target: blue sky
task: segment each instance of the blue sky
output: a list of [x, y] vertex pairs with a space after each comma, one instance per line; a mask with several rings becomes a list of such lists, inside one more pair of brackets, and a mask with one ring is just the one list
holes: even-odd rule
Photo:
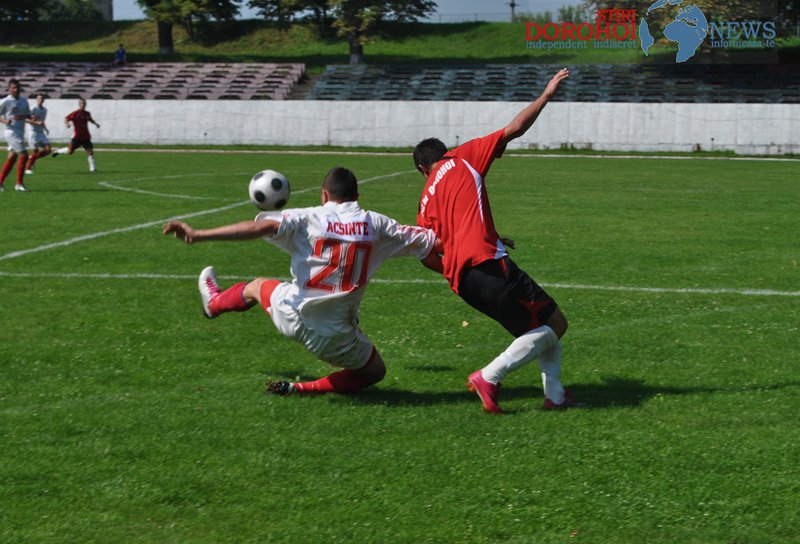
[[[472, 20], [476, 18], [480, 20], [507, 20], [510, 13], [507, 0], [437, 0], [439, 11], [431, 18], [433, 21], [454, 22], [461, 20]], [[518, 12], [542, 12], [547, 11], [556, 12], [560, 6], [577, 4], [581, 0], [516, 0]], [[115, 20], [134, 19], [140, 19], [144, 17], [135, 0], [113, 0], [114, 16]], [[256, 18], [255, 11], [245, 7], [242, 11], [243, 18]], [[247, 0], [242, 3], [247, 5]]]

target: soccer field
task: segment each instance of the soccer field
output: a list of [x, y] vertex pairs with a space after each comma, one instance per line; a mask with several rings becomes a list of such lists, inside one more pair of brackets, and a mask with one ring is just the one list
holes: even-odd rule
[[258, 169], [273, 168], [286, 174], [294, 187], [290, 207], [317, 206], [322, 175], [334, 165], [348, 166], [362, 179], [361, 205], [413, 224], [423, 181], [408, 156], [242, 153], [99, 152], [97, 175], [88, 175], [85, 155], [39, 160], [27, 193], [0, 193], [0, 539], [4, 543], [395, 543], [796, 543], [800, 524], [800, 264], [800, 161], [508, 157], [496, 162], [486, 182], [499, 232], [517, 241], [512, 257], [554, 296], [571, 322], [564, 340], [564, 383], [591, 409], [545, 413], [537, 363], [510, 375], [500, 394], [506, 416], [489, 416], [465, 386], [467, 374], [491, 361], [512, 339], [500, 326], [453, 295], [443, 280], [411, 258], [387, 261], [368, 288], [361, 311], [362, 327], [383, 354], [389, 373], [381, 384], [355, 397], [284, 398], [262, 395], [266, 379], [321, 378], [331, 368], [277, 333], [261, 309], [205, 320], [195, 285], [199, 270], [213, 263], [224, 285], [256, 276], [288, 277], [289, 256], [262, 241], [184, 245], [159, 233], [165, 219], [183, 215], [194, 226], [207, 227], [249, 219], [257, 212], [247, 201], [247, 181]]

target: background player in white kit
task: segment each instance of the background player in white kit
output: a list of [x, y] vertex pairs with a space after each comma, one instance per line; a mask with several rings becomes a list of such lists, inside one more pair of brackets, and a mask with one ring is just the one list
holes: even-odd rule
[[30, 116], [30, 110], [28, 102], [25, 97], [20, 96], [21, 88], [18, 80], [10, 79], [8, 86], [8, 95], [0, 103], [0, 120], [5, 126], [4, 134], [8, 147], [8, 155], [0, 173], [0, 192], [4, 191], [3, 182], [17, 161], [17, 178], [15, 188], [18, 191], [28, 192], [23, 182], [23, 179], [27, 154], [24, 141], [24, 133], [26, 121]]
[[246, 311], [258, 302], [271, 316], [274, 324], [280, 333], [302, 344], [318, 358], [343, 369], [316, 381], [293, 383], [281, 381], [268, 384], [268, 392], [275, 394], [302, 393], [354, 393], [381, 380], [386, 372], [384, 362], [371, 342], [358, 328], [358, 310], [367, 282], [383, 260], [399, 256], [414, 256], [424, 261], [430, 257], [437, 242], [432, 230], [402, 225], [385, 215], [365, 210], [359, 207], [357, 180], [351, 171], [337, 166], [326, 175], [322, 189], [322, 206], [260, 213], [255, 220], [204, 230], [195, 230], [185, 223], [172, 221], [164, 225], [163, 234], [171, 233], [187, 243], [214, 240], [249, 240], [262, 238], [291, 254], [292, 282], [263, 278], [239, 283], [221, 292], [213, 267], [207, 267], [200, 275], [199, 286], [205, 314], [211, 318], [228, 311]]
[[31, 110], [31, 118], [27, 121], [31, 128], [28, 137], [28, 143], [32, 151], [28, 159], [25, 174], [33, 174], [33, 167], [37, 159], [49, 155], [52, 151], [48, 137], [49, 131], [46, 126], [45, 122], [47, 115], [47, 108], [43, 106], [45, 98], [41, 92], [35, 96], [36, 104]]

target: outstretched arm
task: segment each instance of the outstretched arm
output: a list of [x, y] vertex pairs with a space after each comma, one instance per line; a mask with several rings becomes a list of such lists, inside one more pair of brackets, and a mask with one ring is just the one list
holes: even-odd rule
[[89, 121], [94, 124], [97, 128], [100, 128], [100, 126], [90, 115], [89, 117]]
[[541, 96], [534, 101], [519, 113], [515, 117], [504, 130], [504, 141], [507, 143], [525, 134], [535, 121], [545, 106], [553, 96], [562, 82], [569, 77], [569, 72], [567, 68], [563, 68], [557, 72], [549, 82]]
[[247, 221], [209, 229], [195, 229], [186, 223], [179, 221], [170, 221], [164, 225], [162, 234], [173, 233], [175, 237], [189, 244], [207, 241], [223, 240], [240, 241], [257, 239], [266, 236], [274, 236], [278, 231], [280, 223], [270, 220], [262, 221]]

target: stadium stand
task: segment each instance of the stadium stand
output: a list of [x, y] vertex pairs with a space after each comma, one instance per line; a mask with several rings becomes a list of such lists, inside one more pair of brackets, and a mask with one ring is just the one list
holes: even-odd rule
[[[120, 99], [273, 100], [299, 99], [320, 100], [365, 100], [528, 101], [534, 90], [542, 88], [561, 65], [531, 64], [497, 64], [452, 66], [372, 65], [332, 65], [312, 81], [297, 85], [306, 77], [304, 64], [132, 63], [120, 66], [94, 63], [17, 63], [0, 63], [0, 80], [19, 79], [29, 94], [43, 92], [50, 98]], [[800, 71], [788, 65], [716, 65], [619, 64], [615, 65], [571, 65], [571, 82], [555, 97], [556, 101], [650, 103], [675, 102], [698, 103], [800, 103]], [[292, 92], [301, 87], [303, 92]]]
[[[694, 65], [619, 64], [615, 65], [570, 65], [571, 83], [562, 88], [554, 100], [574, 102], [602, 102], [787, 103], [800, 103], [800, 71], [786, 65]], [[308, 96], [309, 100], [363, 100], [528, 101], [533, 90], [540, 89], [561, 66], [540, 64], [490, 64], [475, 66], [427, 66], [329, 65]]]
[[131, 63], [120, 66], [94, 63], [0, 63], [0, 80], [19, 79], [29, 94], [41, 92], [52, 98], [121, 99], [216, 99], [239, 100], [281, 100], [286, 98], [294, 85], [302, 78], [305, 68], [304, 64], [218, 64], [196, 63]]

